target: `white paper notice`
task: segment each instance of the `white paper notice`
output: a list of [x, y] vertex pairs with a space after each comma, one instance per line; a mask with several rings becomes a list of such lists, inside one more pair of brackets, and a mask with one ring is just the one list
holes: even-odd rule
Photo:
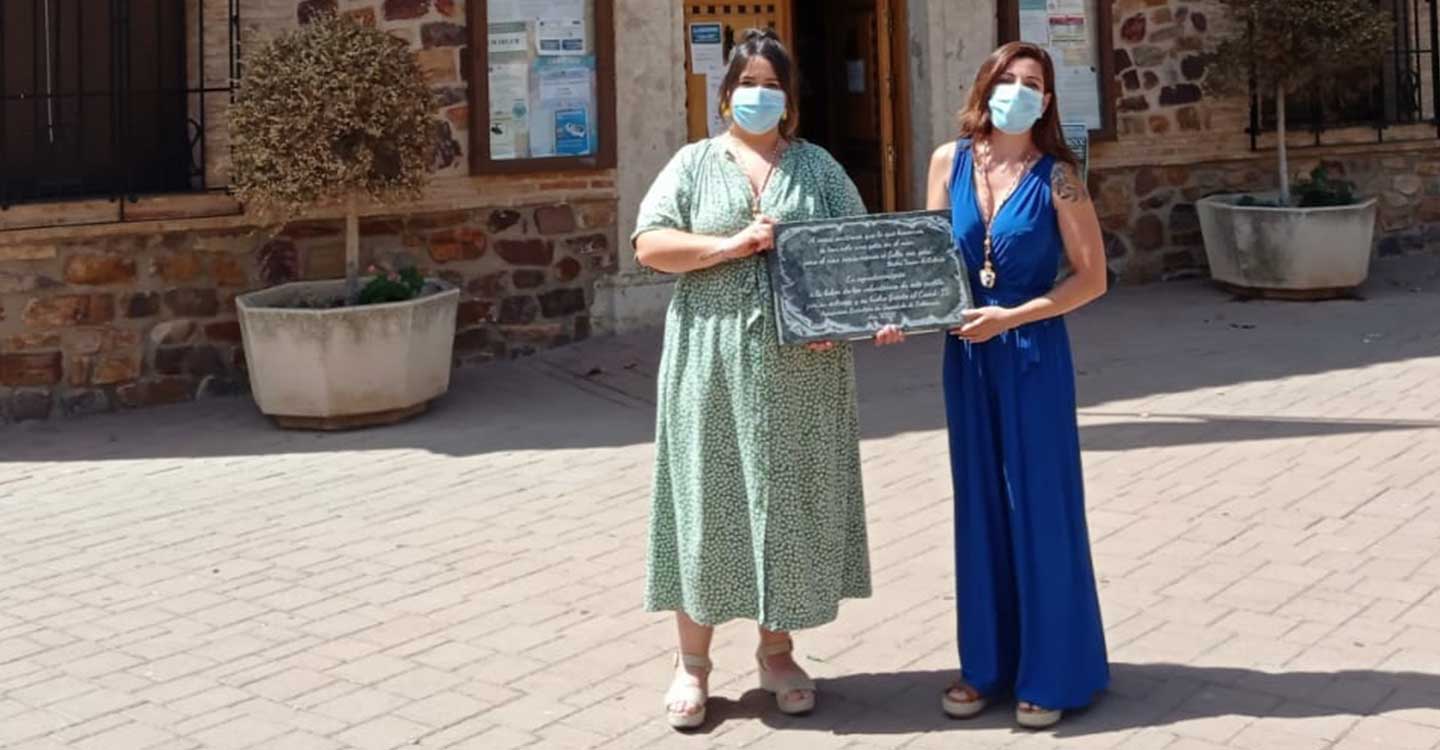
[[1056, 75], [1056, 93], [1062, 120], [1070, 122], [1081, 122], [1093, 130], [1102, 127], [1098, 78], [1093, 70], [1088, 67], [1078, 66], [1057, 66]]
[[521, 22], [527, 19], [522, 8], [523, 0], [489, 0], [486, 6], [487, 16], [487, 22], [493, 24], [498, 23]]
[[593, 114], [596, 110], [594, 57], [542, 57], [535, 62], [534, 73], [537, 83], [538, 100], [532, 110], [529, 122], [529, 157], [547, 157], [592, 153], [596, 142], [593, 130]]
[[489, 85], [490, 118], [494, 120], [504, 118], [523, 122], [527, 118], [529, 107], [529, 87], [528, 64], [522, 63], [498, 63], [490, 65], [488, 77]]
[[1020, 40], [1029, 42], [1047, 47], [1050, 43], [1049, 30], [1049, 14], [1043, 10], [1037, 11], [1022, 11], [1020, 13]]
[[514, 159], [519, 156], [518, 139], [519, 135], [524, 129], [517, 124], [515, 120], [506, 118], [490, 120], [490, 158], [494, 160], [509, 159]]
[[524, 15], [537, 20], [558, 20], [567, 21], [585, 19], [584, 0], [521, 0], [520, 5], [525, 8]]
[[717, 137], [727, 131], [729, 125], [719, 112], [720, 98], [720, 86], [724, 76], [719, 73], [706, 76], [706, 106], [709, 137]]
[[1061, 15], [1051, 14], [1049, 18], [1049, 37], [1051, 45], [1084, 45], [1088, 47], [1089, 39], [1086, 27], [1086, 18], [1082, 15]]
[[1048, 10], [1053, 13], [1084, 15], [1086, 11], [1085, 6], [1086, 0], [1048, 0]]
[[582, 55], [586, 53], [586, 28], [584, 22], [578, 18], [567, 20], [538, 20], [536, 43], [538, 53], [542, 55]]
[[488, 48], [491, 55], [518, 52], [522, 53], [527, 50], [528, 34], [524, 22], [489, 23]]
[[539, 70], [539, 93], [542, 105], [553, 105], [566, 102], [579, 101], [588, 101], [590, 85], [590, 69], [581, 65], [571, 67], [550, 67]]
[[1049, 43], [1049, 6], [1046, 0], [1020, 0], [1018, 9], [1019, 23], [1019, 36], [1021, 41], [1026, 41], [1047, 47]]
[[690, 25], [691, 74], [698, 75], [723, 76], [725, 69], [722, 25], [718, 23], [697, 23]]

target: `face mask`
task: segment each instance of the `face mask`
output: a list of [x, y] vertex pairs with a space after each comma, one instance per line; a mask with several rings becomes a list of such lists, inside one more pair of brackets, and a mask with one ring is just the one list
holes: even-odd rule
[[989, 102], [992, 123], [1003, 132], [1013, 135], [1026, 133], [1036, 123], [1043, 113], [1044, 107], [1044, 98], [1040, 93], [1018, 83], [996, 85]]
[[783, 91], [757, 86], [743, 86], [735, 89], [731, 95], [730, 106], [732, 119], [735, 124], [749, 133], [758, 135], [770, 132], [777, 127], [786, 110], [786, 96]]

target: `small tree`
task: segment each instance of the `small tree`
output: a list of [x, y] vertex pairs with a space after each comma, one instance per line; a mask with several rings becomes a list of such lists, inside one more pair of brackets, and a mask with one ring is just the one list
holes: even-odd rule
[[1355, 89], [1366, 90], [1368, 82], [1378, 70], [1395, 31], [1391, 17], [1376, 8], [1375, 0], [1219, 0], [1227, 9], [1235, 28], [1219, 44], [1208, 82], [1214, 91], [1226, 93], [1249, 93], [1252, 83], [1257, 92], [1274, 94], [1276, 105], [1281, 205], [1290, 204], [1286, 109], [1286, 96], [1301, 90], [1315, 92], [1322, 102]]
[[327, 15], [267, 43], [247, 63], [230, 119], [233, 167], [232, 190], [244, 205], [267, 222], [284, 223], [319, 205], [343, 203], [346, 220], [346, 303], [355, 304], [358, 298], [359, 242], [358, 213], [360, 200], [389, 205], [417, 197], [427, 177], [433, 146], [431, 119], [436, 105], [424, 75], [405, 41], [345, 17]]

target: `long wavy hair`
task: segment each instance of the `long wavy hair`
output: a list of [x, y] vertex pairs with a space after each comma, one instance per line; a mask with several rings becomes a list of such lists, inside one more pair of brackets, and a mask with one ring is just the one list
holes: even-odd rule
[[959, 114], [960, 137], [978, 140], [988, 137], [994, 130], [989, 108], [989, 101], [1002, 75], [1016, 59], [1032, 59], [1039, 63], [1043, 70], [1044, 93], [1050, 94], [1049, 104], [1031, 131], [1032, 138], [1039, 150], [1073, 166], [1078, 166], [1079, 160], [1065, 142], [1058, 113], [1058, 99], [1055, 92], [1055, 72], [1052, 58], [1045, 49], [1029, 42], [1010, 42], [996, 49], [981, 66], [977, 74], [965, 107]]
[[766, 59], [772, 67], [786, 96], [786, 115], [779, 126], [780, 135], [789, 141], [794, 139], [799, 127], [798, 89], [796, 71], [793, 59], [775, 31], [769, 28], [753, 28], [744, 32], [740, 42], [734, 47], [727, 71], [720, 86], [719, 95], [721, 117], [729, 118], [730, 99], [750, 61], [757, 56]]

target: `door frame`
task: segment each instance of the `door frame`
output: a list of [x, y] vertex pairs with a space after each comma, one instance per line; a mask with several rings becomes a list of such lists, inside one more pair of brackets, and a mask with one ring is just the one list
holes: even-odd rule
[[[892, 176], [893, 205], [896, 210], [904, 210], [911, 207], [912, 156], [914, 152], [909, 49], [908, 0], [874, 0], [877, 11], [887, 3], [890, 11], [887, 28], [880, 31], [888, 39], [890, 75], [888, 94], [892, 111], [889, 118], [892, 130], [890, 152], [880, 154], [882, 164], [890, 163]], [[725, 8], [726, 4], [691, 0], [678, 0], [683, 8], [681, 27], [685, 53], [683, 63], [686, 69], [687, 101], [687, 131], [689, 141], [703, 138], [708, 117], [703, 79], [690, 71], [689, 24], [696, 19], [694, 12], [702, 8]], [[790, 25], [794, 23], [794, 0], [773, 0], [776, 10], [776, 27], [786, 45], [794, 53], [794, 40]], [[886, 206], [871, 206], [872, 210], [884, 210]], [[883, 97], [886, 82], [881, 81]]]
[[891, 83], [890, 102], [893, 109], [891, 118], [893, 130], [893, 152], [882, 157], [893, 162], [893, 176], [894, 206], [896, 210], [904, 210], [911, 207], [912, 158], [914, 146], [910, 93], [909, 26], [908, 0], [888, 0], [890, 7], [888, 38], [890, 55]]

